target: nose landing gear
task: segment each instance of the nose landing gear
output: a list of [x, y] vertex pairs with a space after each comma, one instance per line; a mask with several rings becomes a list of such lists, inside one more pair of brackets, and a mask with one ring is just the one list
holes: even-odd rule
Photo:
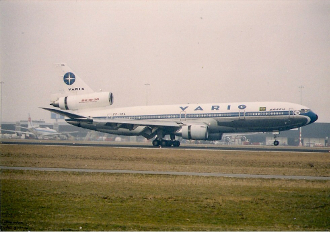
[[279, 141], [276, 140], [277, 136], [281, 133], [277, 131], [278, 132], [273, 132], [274, 138], [275, 141], [273, 142], [274, 146], [278, 146], [279, 145]]

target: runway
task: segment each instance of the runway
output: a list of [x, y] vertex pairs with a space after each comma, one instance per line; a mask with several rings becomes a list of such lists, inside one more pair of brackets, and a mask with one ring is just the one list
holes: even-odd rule
[[[314, 152], [319, 153], [330, 152], [330, 147], [304, 147], [282, 146], [261, 146], [245, 145], [237, 146], [225, 145], [203, 144], [183, 144], [179, 147], [173, 148], [165, 148], [168, 149], [186, 149], [195, 150], [215, 150], [238, 151], [254, 151], [277, 152]], [[29, 145], [37, 145], [60, 146], [65, 146], [100, 147], [107, 147], [130, 148], [160, 149], [158, 147], [154, 147], [148, 143], [140, 143], [118, 142], [100, 142], [78, 141], [69, 141], [47, 140], [11, 140], [8, 139], [4, 140], [0, 140], [0, 144], [6, 144]]]
[[240, 174], [214, 173], [208, 173], [186, 172], [176, 172], [154, 171], [148, 171], [126, 170], [111, 170], [89, 169], [80, 169], [58, 168], [47, 168], [25, 167], [10, 167], [0, 166], [0, 170], [10, 170], [31, 171], [35, 171], [58, 172], [67, 172], [90, 173], [100, 173], [123, 174], [130, 174], [153, 175], [162, 175], [185, 176], [189, 176], [212, 177], [217, 177], [240, 178], [264, 179], [277, 179], [300, 180], [323, 180], [325, 181], [330, 180], [330, 177], [305, 176], [296, 176], [274, 175], [262, 175]]

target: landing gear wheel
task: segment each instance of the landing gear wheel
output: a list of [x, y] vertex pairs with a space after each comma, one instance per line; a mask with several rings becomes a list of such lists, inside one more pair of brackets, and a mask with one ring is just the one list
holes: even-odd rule
[[279, 145], [279, 141], [275, 140], [274, 142], [274, 146], [278, 146]]
[[166, 140], [162, 140], [161, 142], [161, 146], [164, 147], [170, 147], [171, 146], [170, 141]]
[[158, 139], [154, 139], [156, 140], [153, 140], [152, 145], [156, 147], [160, 146], [160, 141]]
[[180, 146], [180, 142], [176, 140], [172, 141], [173, 140], [162, 140], [156, 139], [152, 141], [152, 145], [155, 147], [160, 147], [158, 146], [165, 147], [169, 147], [173, 146], [174, 147], [178, 147]]
[[180, 141], [173, 141], [173, 147], [179, 147], [180, 145]]

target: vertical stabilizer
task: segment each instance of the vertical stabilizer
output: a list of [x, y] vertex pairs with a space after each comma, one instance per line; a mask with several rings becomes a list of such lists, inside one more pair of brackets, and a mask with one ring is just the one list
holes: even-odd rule
[[82, 79], [65, 64], [61, 63], [62, 64], [57, 64], [57, 67], [60, 71], [60, 76], [62, 85], [65, 95], [76, 95], [92, 93], [94, 92]]
[[29, 113], [28, 122], [28, 129], [34, 128], [33, 127], [32, 121], [30, 115]]

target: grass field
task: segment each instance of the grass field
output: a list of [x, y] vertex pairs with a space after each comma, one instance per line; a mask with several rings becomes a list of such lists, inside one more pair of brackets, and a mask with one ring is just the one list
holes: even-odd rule
[[[330, 181], [220, 178], [214, 177], [142, 175], [89, 173], [21, 171], [1, 170], [1, 230], [330, 230]], [[269, 152], [185, 151], [169, 149], [131, 149], [72, 147], [61, 147], [1, 145], [1, 166], [86, 168], [170, 171], [217, 172], [234, 173], [292, 175], [329, 176], [330, 162], [330, 153], [291, 153]]]

